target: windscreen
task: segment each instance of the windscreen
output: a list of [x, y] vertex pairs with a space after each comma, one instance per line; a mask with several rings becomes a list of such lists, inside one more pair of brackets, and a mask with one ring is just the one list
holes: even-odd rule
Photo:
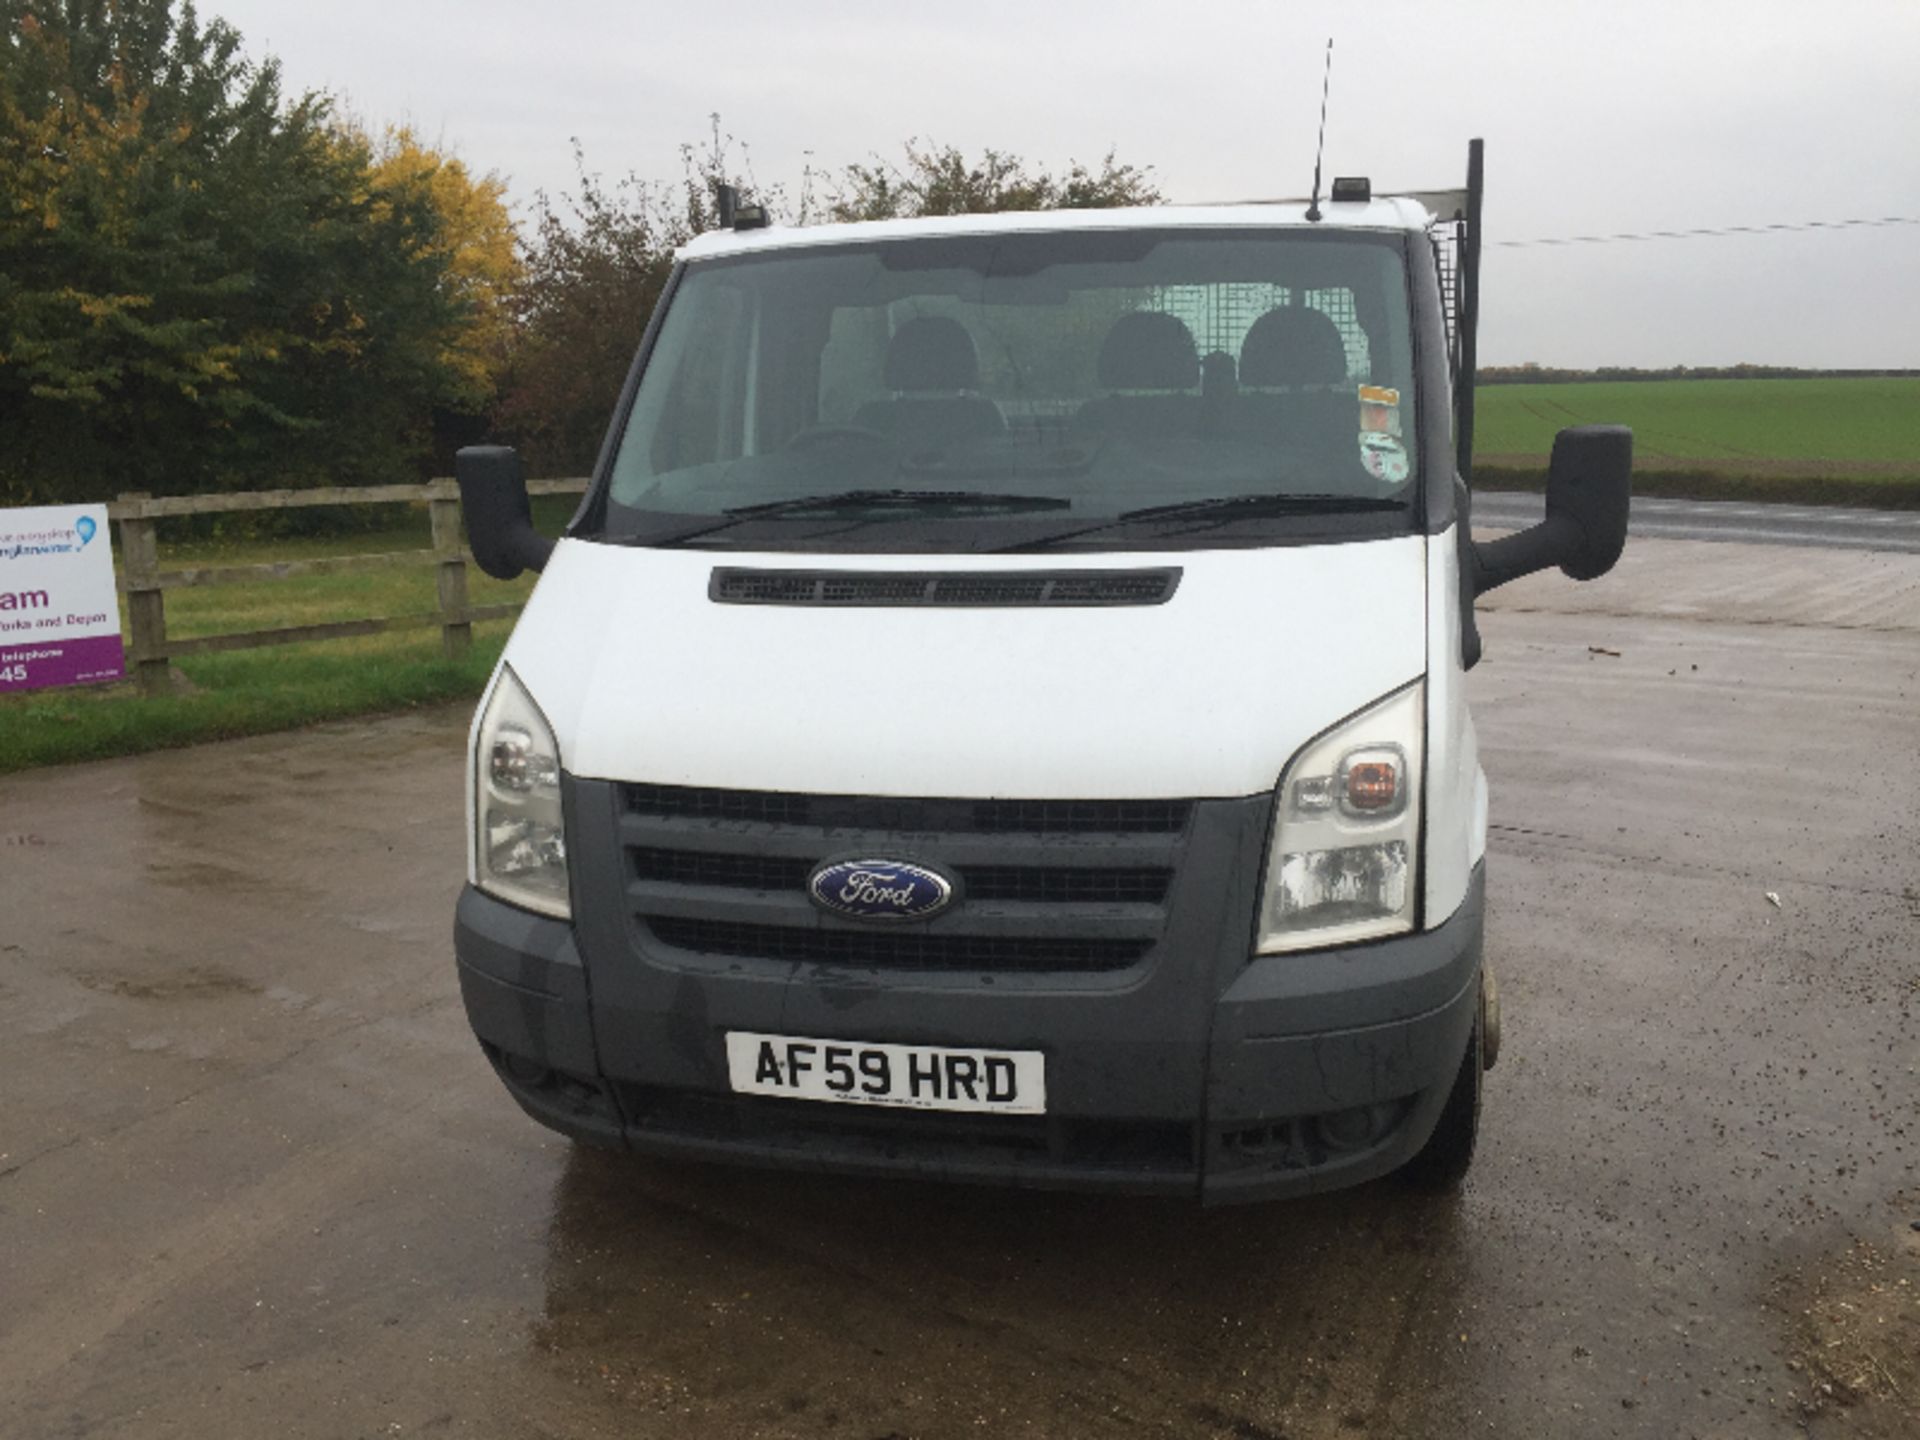
[[1401, 236], [1281, 231], [1080, 231], [914, 239], [783, 251], [691, 263], [674, 293], [630, 411], [612, 469], [606, 535], [629, 542], [811, 550], [983, 551], [1028, 548], [1158, 548], [1364, 537], [1411, 529], [1417, 488], [1408, 294]]

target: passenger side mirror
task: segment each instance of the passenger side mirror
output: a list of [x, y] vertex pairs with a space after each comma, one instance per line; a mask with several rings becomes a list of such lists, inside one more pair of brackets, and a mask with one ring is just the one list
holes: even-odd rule
[[542, 571], [554, 547], [554, 541], [539, 534], [533, 526], [528, 492], [521, 460], [513, 448], [500, 446], [468, 446], [456, 452], [455, 466], [468, 538], [476, 562], [484, 572], [495, 579], [511, 580], [526, 570]]
[[1547, 483], [1545, 520], [1534, 527], [1472, 547], [1473, 594], [1477, 595], [1555, 564], [1571, 579], [1594, 580], [1611, 569], [1623, 550], [1630, 508], [1632, 432], [1625, 426], [1593, 425], [1564, 429], [1555, 437]]

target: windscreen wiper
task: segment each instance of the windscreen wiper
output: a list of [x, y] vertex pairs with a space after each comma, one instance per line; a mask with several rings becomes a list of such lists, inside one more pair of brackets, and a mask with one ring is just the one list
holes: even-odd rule
[[1213, 516], [1219, 524], [1236, 518], [1302, 514], [1363, 513], [1404, 510], [1408, 502], [1402, 499], [1329, 493], [1267, 492], [1208, 497], [1132, 509], [1100, 521], [1003, 546], [1004, 553], [1040, 549], [1071, 539], [1144, 521]]
[[1071, 508], [1069, 499], [1034, 494], [895, 488], [866, 488], [793, 497], [732, 508], [687, 529], [659, 537], [626, 537], [623, 543], [664, 548], [757, 519], [810, 512], [832, 513], [845, 510], [868, 509], [912, 511], [921, 508], [1012, 510], [1053, 510]]

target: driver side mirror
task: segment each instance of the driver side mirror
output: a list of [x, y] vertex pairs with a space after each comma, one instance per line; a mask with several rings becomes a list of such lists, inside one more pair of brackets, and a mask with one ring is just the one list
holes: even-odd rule
[[1618, 425], [1592, 425], [1563, 429], [1555, 436], [1546, 489], [1546, 517], [1538, 526], [1471, 546], [1472, 591], [1475, 596], [1555, 564], [1570, 578], [1583, 581], [1600, 577], [1611, 569], [1624, 548], [1630, 507], [1632, 430]]
[[467, 446], [456, 452], [455, 469], [469, 542], [475, 561], [488, 576], [509, 581], [527, 570], [542, 571], [554, 547], [554, 541], [539, 534], [532, 524], [529, 497], [522, 463], [514, 448], [499, 446]]

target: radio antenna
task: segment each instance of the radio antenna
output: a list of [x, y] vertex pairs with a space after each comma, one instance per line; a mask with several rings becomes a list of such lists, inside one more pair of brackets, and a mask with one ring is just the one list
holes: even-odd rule
[[1319, 222], [1322, 218], [1319, 202], [1328, 96], [1333, 40], [1330, 36], [1327, 42], [1323, 78], [1323, 94], [1315, 161], [1312, 195], [1305, 217], [1308, 222]]

